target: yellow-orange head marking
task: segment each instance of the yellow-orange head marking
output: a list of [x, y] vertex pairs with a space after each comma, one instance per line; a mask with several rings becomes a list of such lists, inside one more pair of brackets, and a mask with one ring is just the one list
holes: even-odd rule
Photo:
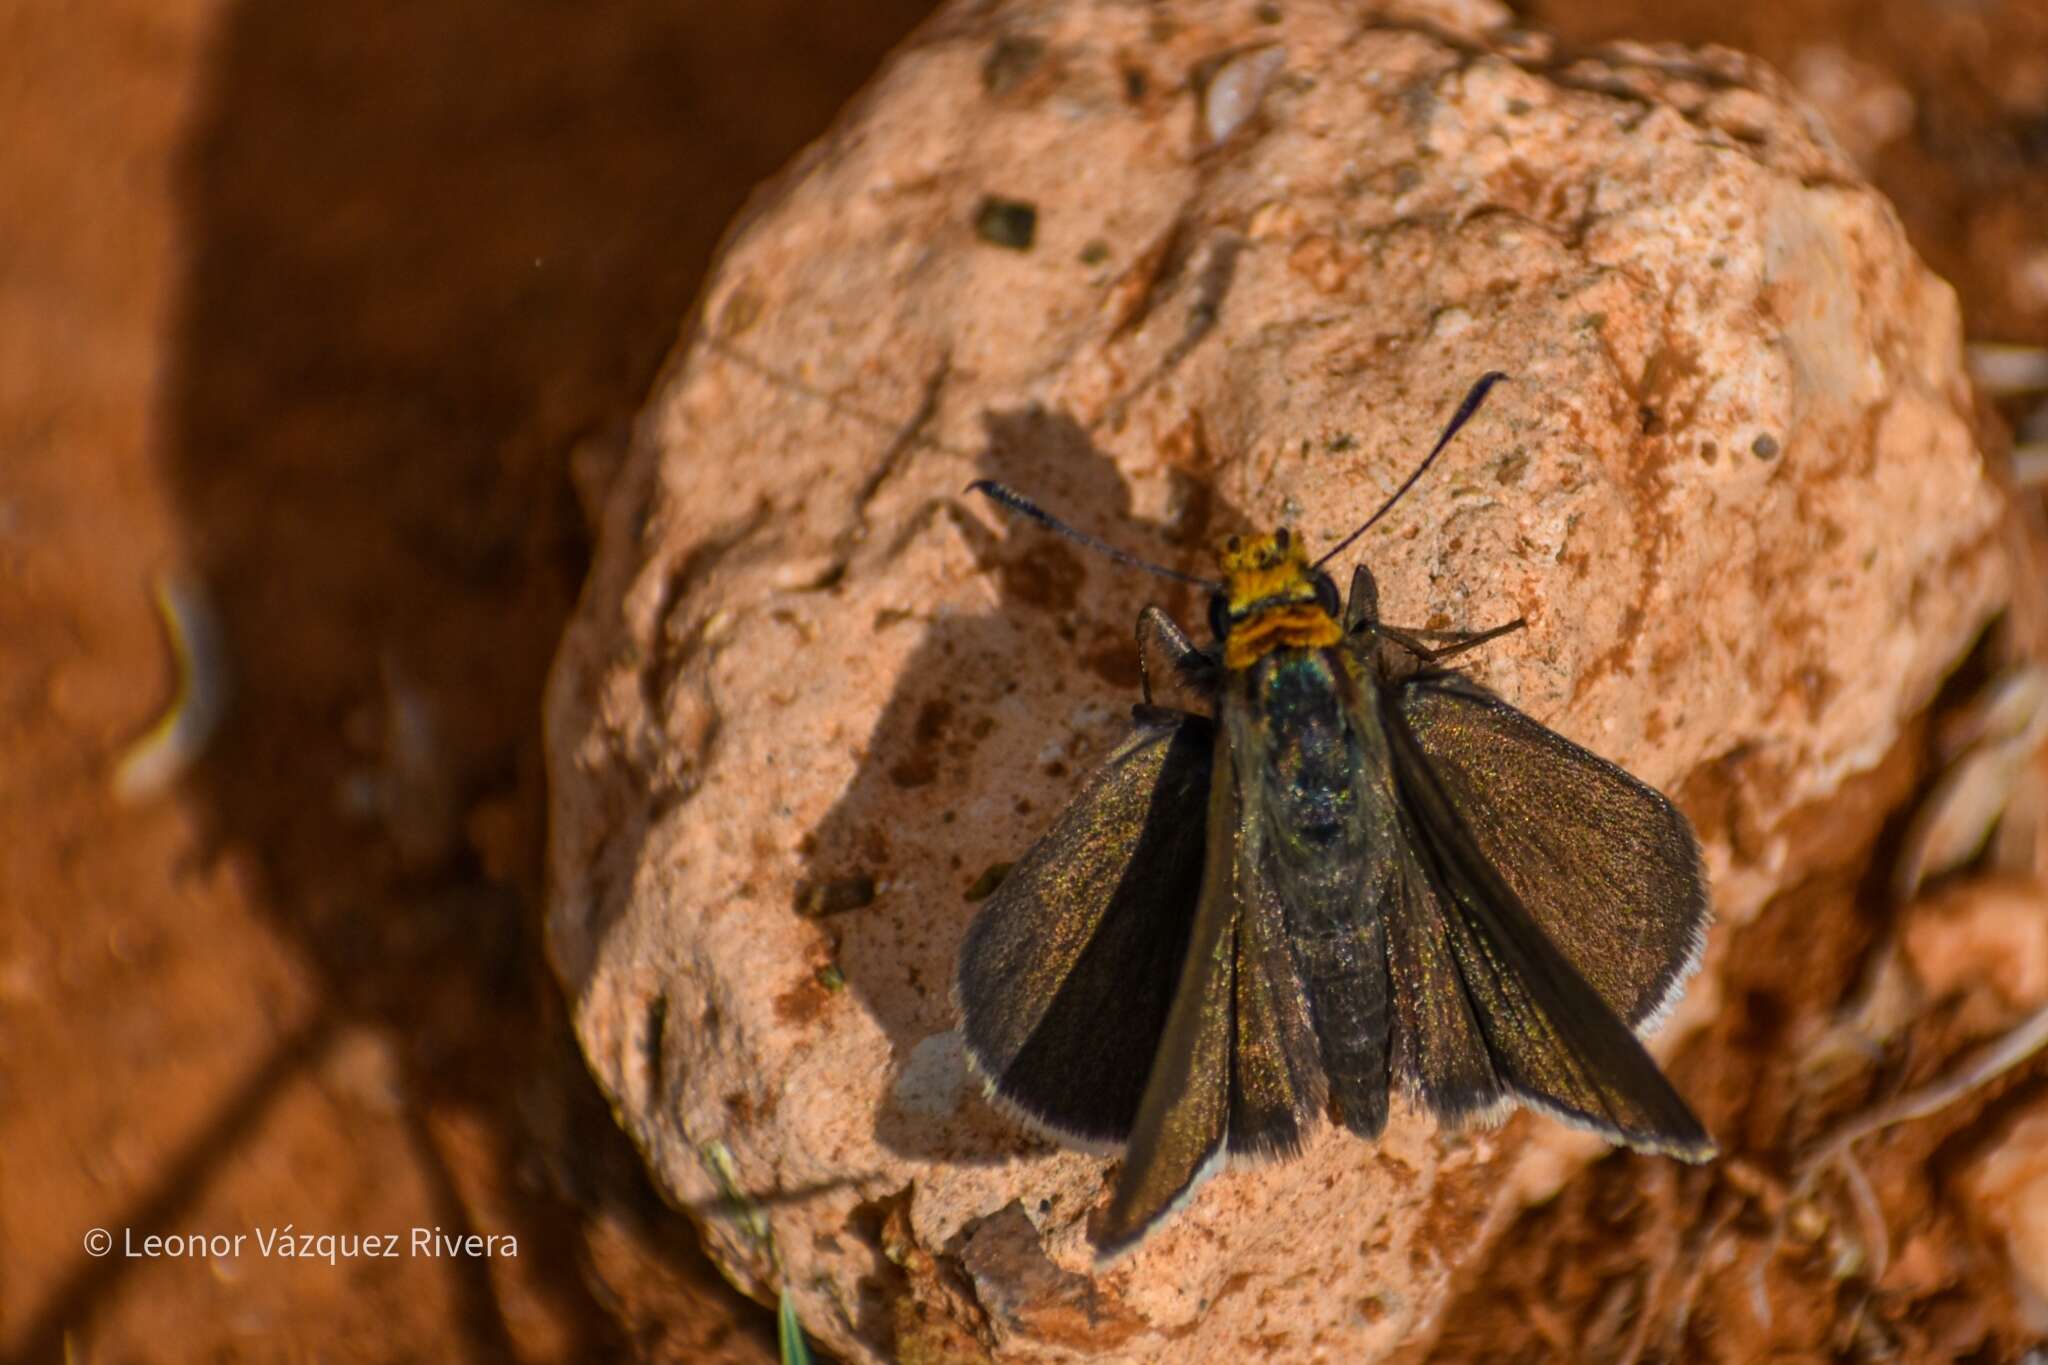
[[1344, 637], [1341, 625], [1318, 598], [1316, 574], [1299, 539], [1284, 527], [1270, 535], [1232, 536], [1222, 546], [1221, 561], [1224, 576], [1223, 615], [1228, 627], [1224, 637], [1224, 664], [1230, 669], [1246, 669], [1277, 647], [1313, 648], [1334, 645]]

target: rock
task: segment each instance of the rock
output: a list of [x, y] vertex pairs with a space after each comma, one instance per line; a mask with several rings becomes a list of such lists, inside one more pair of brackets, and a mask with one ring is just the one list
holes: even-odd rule
[[2016, 1304], [2029, 1331], [2048, 1334], [2048, 1110], [2037, 1105], [2009, 1120], [1973, 1161], [1961, 1171], [1955, 1185], [1967, 1216], [1981, 1237], [2002, 1256], [2008, 1268]]
[[[1790, 836], [1788, 817], [1880, 759], [2004, 596], [1999, 502], [1972, 444], [1954, 299], [1911, 255], [1892, 213], [1771, 74], [1732, 54], [1642, 48], [1569, 59], [1486, 3], [1413, 4], [1361, 22], [1357, 5], [1189, 3], [1168, 10], [1076, 1], [946, 7], [736, 230], [607, 497], [597, 560], [550, 685], [550, 945], [591, 1067], [670, 1198], [703, 1219], [711, 1254], [757, 1297], [789, 1286], [809, 1331], [849, 1359], [984, 1352], [999, 1359], [1377, 1358], [1430, 1332], [1451, 1278], [1527, 1200], [1551, 1193], [1599, 1144], [1541, 1119], [1456, 1137], [1401, 1109], [1377, 1147], [1324, 1129], [1295, 1162], [1225, 1172], [1134, 1255], [1097, 1275], [1084, 1236], [1110, 1166], [1027, 1132], [960, 1081], [949, 978], [973, 905], [1115, 740], [1137, 689], [1132, 620], [1152, 600], [1200, 631], [1202, 602], [959, 496], [972, 477], [999, 477], [1130, 551], [1203, 573], [1219, 534], [1285, 521], [1330, 546], [1399, 484], [1480, 372], [1512, 374], [1447, 456], [1355, 553], [1373, 562], [1388, 620], [1421, 626], [1529, 624], [1473, 661], [1475, 672], [1536, 717], [1674, 793], [1702, 828], [1725, 927], [1823, 855]], [[1711, 956], [1666, 1037], [1692, 1029], [1717, 1003]]]

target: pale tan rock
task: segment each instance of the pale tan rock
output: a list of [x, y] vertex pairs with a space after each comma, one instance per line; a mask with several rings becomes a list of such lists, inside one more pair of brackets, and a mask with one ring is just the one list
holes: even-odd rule
[[2017, 1305], [2030, 1330], [2048, 1334], [2048, 1113], [2038, 1106], [2008, 1121], [1981, 1153], [1960, 1174], [1955, 1184], [1969, 1219], [1979, 1234], [2006, 1261]]
[[[712, 1255], [762, 1297], [787, 1283], [810, 1330], [851, 1359], [978, 1341], [1002, 1360], [1376, 1359], [1431, 1330], [1451, 1277], [1524, 1201], [1552, 1192], [1598, 1144], [1538, 1119], [1457, 1139], [1400, 1110], [1377, 1148], [1325, 1129], [1296, 1162], [1226, 1172], [1134, 1255], [1097, 1277], [1083, 1225], [1105, 1194], [1105, 1161], [1041, 1141], [986, 1105], [961, 1071], [947, 984], [977, 879], [1025, 848], [1117, 734], [1137, 688], [1132, 618], [1153, 599], [1199, 629], [1201, 603], [962, 499], [969, 478], [995, 475], [1134, 551], [1207, 573], [1215, 534], [1285, 520], [1322, 545], [1354, 526], [1408, 471], [1472, 379], [1495, 367], [1515, 376], [1402, 508], [1365, 542], [1389, 620], [1420, 625], [1530, 623], [1474, 666], [1524, 710], [1675, 793], [1703, 828], [1723, 922], [1742, 919], [1814, 855], [1785, 833], [1785, 817], [1879, 760], [2004, 594], [1997, 502], [1971, 442], [1954, 299], [1909, 253], [1893, 215], [1769, 74], [1730, 55], [1645, 49], [1567, 63], [1489, 4], [1411, 5], [1375, 21], [1349, 3], [1185, 3], [1169, 9], [1079, 2], [948, 7], [738, 229], [706, 290], [701, 323], [655, 393], [606, 506], [600, 551], [550, 689], [552, 947], [592, 1069], [672, 1199], [705, 1215]], [[1666, 1034], [1695, 1026], [1718, 1002], [1711, 961]]]

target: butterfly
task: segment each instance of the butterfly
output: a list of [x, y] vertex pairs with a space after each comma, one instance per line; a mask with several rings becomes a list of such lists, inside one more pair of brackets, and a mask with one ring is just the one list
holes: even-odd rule
[[[1702, 953], [1711, 907], [1697, 840], [1683, 815], [1659, 792], [1516, 710], [1445, 661], [1523, 625], [1465, 634], [1400, 629], [1379, 620], [1376, 580], [1361, 564], [1343, 600], [1324, 566], [1381, 518], [1443, 451], [1502, 375], [1491, 372], [1473, 386], [1427, 457], [1369, 521], [1315, 562], [1292, 530], [1228, 538], [1216, 581], [1152, 565], [1062, 522], [1003, 484], [979, 480], [969, 489], [1120, 562], [1207, 589], [1212, 643], [1198, 646], [1157, 606], [1138, 618], [1142, 695], [1126, 734], [976, 912], [959, 954], [955, 983], [966, 1055], [996, 1101], [1053, 1136], [1124, 1152], [1113, 1194], [1090, 1233], [1103, 1260], [1135, 1246], [1228, 1158], [1291, 1156], [1322, 1114], [1369, 1141], [1384, 1133], [1394, 1090], [1450, 1127], [1495, 1120], [1516, 1102], [1639, 1150], [1704, 1162], [1716, 1144], [1640, 1042], [1675, 1002]], [[1206, 711], [1153, 704], [1153, 653]]]

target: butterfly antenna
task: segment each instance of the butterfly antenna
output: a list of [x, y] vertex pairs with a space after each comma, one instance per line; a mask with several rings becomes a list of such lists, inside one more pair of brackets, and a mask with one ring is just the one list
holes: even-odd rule
[[1407, 478], [1371, 517], [1315, 562], [1315, 567], [1319, 569], [1352, 544], [1382, 518], [1410, 489], [1422, 476], [1460, 430], [1476, 413], [1493, 386], [1507, 377], [1504, 372], [1492, 371], [1481, 376], [1467, 393], [1432, 449]]
[[966, 491], [980, 493], [1010, 511], [1034, 521], [1121, 564], [1148, 572], [1161, 577], [1214, 591], [1222, 587], [1221, 582], [1191, 575], [1144, 560], [1061, 521], [1006, 485], [990, 480], [977, 480], [969, 484]]

